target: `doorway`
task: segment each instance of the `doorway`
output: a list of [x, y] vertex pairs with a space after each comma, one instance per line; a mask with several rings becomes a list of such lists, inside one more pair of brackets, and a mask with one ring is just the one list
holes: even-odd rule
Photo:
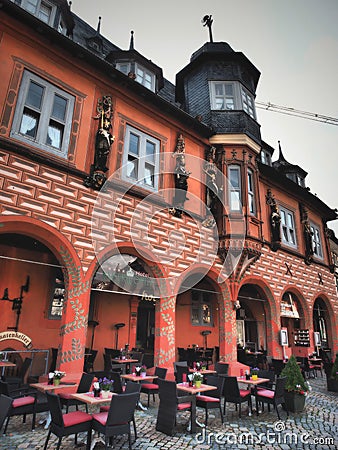
[[155, 325], [155, 304], [151, 301], [141, 300], [139, 303], [137, 317], [136, 347], [140, 348], [149, 353], [153, 353], [154, 349]]

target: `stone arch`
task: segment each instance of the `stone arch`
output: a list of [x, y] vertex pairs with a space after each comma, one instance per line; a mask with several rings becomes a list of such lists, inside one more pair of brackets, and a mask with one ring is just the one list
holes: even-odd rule
[[[154, 355], [154, 365], [166, 365], [169, 361], [174, 360], [174, 355], [172, 348], [174, 341], [175, 305], [175, 298], [171, 295], [161, 295], [159, 300], [156, 300], [155, 307], [155, 332]], [[91, 263], [86, 274], [86, 279], [90, 286], [96, 272], [100, 265], [100, 263], [105, 261], [116, 254], [128, 254], [136, 256], [147, 264], [153, 278], [160, 281], [164, 279], [164, 289], [165, 293], [170, 293], [170, 286], [167, 282], [167, 272], [164, 266], [160, 263], [156, 263], [152, 261], [152, 253], [146, 249], [142, 247], [142, 252], [138, 252], [138, 246], [130, 242], [120, 242], [103, 249]], [[134, 317], [130, 326], [136, 326], [136, 318]], [[161, 291], [162, 283], [159, 287]]]
[[[311, 305], [312, 314], [312, 318], [314, 314], [314, 308], [317, 300], [321, 300], [324, 304], [327, 312], [325, 315], [325, 322], [327, 323], [328, 343], [330, 343], [329, 347], [334, 348], [335, 346], [336, 337], [335, 330], [337, 330], [337, 317], [332, 307], [332, 304], [329, 299], [326, 292], [322, 291], [314, 292]], [[313, 330], [316, 332], [315, 325], [313, 320]]]
[[[287, 291], [293, 293], [296, 297], [302, 312], [304, 319], [304, 328], [311, 329], [312, 329], [312, 316], [310, 313], [309, 307], [303, 294], [296, 286], [292, 285], [288, 285], [284, 287], [280, 294], [279, 302], [279, 306], [284, 295]], [[279, 310], [279, 314], [280, 316], [280, 312]]]
[[87, 327], [87, 319], [89, 303], [88, 288], [88, 283], [85, 282], [81, 262], [76, 251], [70, 242], [66, 239], [62, 233], [44, 222], [31, 217], [19, 216], [2, 216], [0, 224], [0, 233], [10, 233], [19, 234], [31, 237], [44, 244], [55, 256], [63, 268], [66, 290], [66, 296], [64, 306], [64, 311], [60, 328], [60, 336], [58, 360], [57, 364], [60, 369], [75, 375], [82, 372], [83, 366], [84, 346]]
[[268, 353], [272, 354], [272, 350], [276, 350], [278, 347], [275, 345], [278, 341], [278, 333], [280, 329], [280, 325], [279, 314], [276, 300], [270, 287], [263, 279], [253, 276], [248, 276], [242, 280], [240, 285], [239, 290], [246, 285], [251, 284], [257, 286], [267, 301], [265, 305], [265, 310], [266, 316], [265, 320], [266, 332], [266, 337]]

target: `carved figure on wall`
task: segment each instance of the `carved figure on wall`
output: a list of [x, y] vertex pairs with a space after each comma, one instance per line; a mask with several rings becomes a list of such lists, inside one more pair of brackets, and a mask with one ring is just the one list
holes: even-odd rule
[[97, 106], [98, 115], [93, 118], [99, 120], [99, 124], [95, 140], [95, 152], [93, 165], [91, 165], [90, 174], [84, 181], [84, 185], [92, 188], [96, 190], [100, 190], [104, 184], [107, 178], [104, 174], [108, 169], [107, 165], [107, 161], [110, 151], [110, 147], [114, 141], [114, 137], [111, 133], [112, 107], [112, 100], [110, 96], [104, 96], [98, 99]]
[[187, 181], [191, 173], [191, 172], [186, 169], [185, 162], [185, 141], [181, 133], [178, 138], [176, 148], [172, 157], [176, 157], [176, 165], [174, 170], [175, 192], [174, 204], [173, 208], [168, 209], [170, 213], [178, 217], [181, 217], [184, 208], [184, 204], [187, 199], [188, 182]]
[[216, 160], [216, 147], [211, 147], [208, 152], [207, 157], [207, 162], [205, 166], [204, 170], [206, 174], [206, 204], [210, 211], [215, 216], [217, 212], [217, 205], [219, 193], [223, 190], [223, 186], [218, 186], [217, 179], [217, 167], [215, 162]]
[[174, 171], [175, 175], [175, 187], [176, 191], [175, 196], [175, 202], [177, 206], [183, 207], [185, 202], [187, 198], [186, 198], [188, 187], [188, 183], [187, 181], [191, 173], [191, 172], [186, 170], [185, 163], [185, 155], [181, 154], [177, 156], [176, 162], [176, 166]]
[[271, 246], [272, 250], [276, 250], [279, 248], [281, 239], [281, 217], [279, 209], [277, 203], [272, 194], [270, 189], [268, 189], [266, 197], [266, 202], [270, 207], [271, 211], [270, 215], [271, 235], [272, 233]]
[[111, 145], [114, 141], [114, 137], [110, 132], [111, 127], [112, 109], [112, 104], [111, 97], [107, 96], [102, 97], [104, 98], [98, 100], [98, 104], [97, 108], [98, 112], [98, 116], [95, 118], [99, 119], [99, 127], [96, 135], [95, 148], [94, 170], [99, 170], [105, 172], [109, 169], [106, 166], [107, 160], [110, 150]]
[[303, 228], [303, 232], [305, 244], [305, 263], [309, 265], [312, 261], [314, 252], [313, 247], [313, 234], [308, 218], [308, 214], [306, 209], [303, 204], [300, 204], [301, 221]]

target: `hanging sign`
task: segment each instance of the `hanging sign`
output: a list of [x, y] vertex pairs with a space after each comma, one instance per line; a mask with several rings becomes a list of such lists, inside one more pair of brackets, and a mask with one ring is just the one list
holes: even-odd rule
[[20, 342], [28, 349], [32, 348], [32, 342], [30, 337], [20, 332], [12, 331], [3, 331], [5, 332], [0, 332], [0, 341], [11, 340], [16, 340]]

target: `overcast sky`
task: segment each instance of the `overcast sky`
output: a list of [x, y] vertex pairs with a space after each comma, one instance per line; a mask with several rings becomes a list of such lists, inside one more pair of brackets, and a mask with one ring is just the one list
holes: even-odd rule
[[[130, 31], [134, 30], [134, 48], [162, 68], [165, 77], [175, 84], [175, 75], [188, 64], [192, 53], [209, 40], [208, 29], [200, 22], [204, 15], [211, 14], [213, 18], [213, 40], [227, 42], [234, 50], [243, 52], [261, 73], [257, 91], [257, 101], [284, 106], [321, 115], [338, 118], [338, 0], [212, 0], [208, 2], [199, 0], [172, 0], [168, 1], [154, 0], [137, 1], [89, 0], [72, 0], [72, 10], [93, 27], [97, 27], [98, 17], [102, 15], [101, 34], [125, 51], [129, 47]], [[280, 140], [284, 156], [290, 162], [298, 165], [308, 172], [306, 182], [311, 191], [332, 208], [338, 208], [337, 182], [338, 174], [338, 126], [257, 109], [262, 138], [275, 149], [273, 160], [278, 158], [278, 140]], [[328, 223], [338, 237], [338, 221]]]

